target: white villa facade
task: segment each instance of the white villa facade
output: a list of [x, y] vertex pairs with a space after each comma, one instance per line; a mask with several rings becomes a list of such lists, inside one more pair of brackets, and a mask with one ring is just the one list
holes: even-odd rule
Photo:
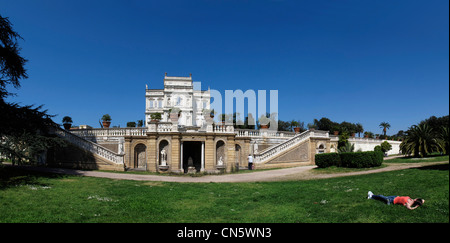
[[200, 127], [204, 125], [205, 121], [202, 113], [203, 109], [210, 109], [210, 90], [201, 90], [199, 85], [196, 87], [200, 82], [193, 82], [191, 73], [189, 77], [180, 77], [168, 76], [165, 72], [164, 83], [164, 89], [152, 89], [146, 88], [146, 96], [145, 125], [146, 126], [151, 122], [151, 113], [161, 113], [161, 122], [169, 122], [169, 117], [170, 110], [176, 108], [180, 110], [180, 116], [177, 125], [189, 127]]
[[[267, 128], [262, 128], [258, 130], [248, 129], [237, 129], [232, 124], [214, 123], [211, 113], [202, 111], [210, 109], [211, 90], [201, 91], [200, 82], [192, 82], [192, 74], [187, 77], [178, 77], [170, 76], [164, 75], [164, 89], [152, 89], [146, 88], [145, 126], [128, 128], [91, 128], [68, 130], [55, 127], [55, 134], [66, 139], [71, 145], [64, 149], [51, 151], [47, 153], [49, 163], [57, 167], [115, 170], [145, 170], [155, 172], [173, 172], [182, 173], [201, 172], [216, 173], [226, 171], [231, 171], [248, 166], [247, 156], [251, 154], [256, 168], [273, 168], [290, 167], [315, 164], [315, 154], [319, 153], [336, 152], [338, 136], [330, 136], [329, 131], [310, 130], [300, 133], [281, 131], [274, 131]], [[363, 138], [350, 138], [349, 142], [355, 145], [355, 150], [372, 151], [376, 145], [379, 145], [386, 140]], [[401, 141], [388, 141], [392, 146], [391, 154], [399, 154]], [[152, 119], [151, 115], [157, 113], [161, 113], [161, 119]]]

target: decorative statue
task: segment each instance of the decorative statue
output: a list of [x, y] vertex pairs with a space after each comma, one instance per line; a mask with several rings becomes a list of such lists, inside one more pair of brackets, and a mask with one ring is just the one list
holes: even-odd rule
[[255, 154], [258, 153], [258, 144], [256, 143], [254, 143], [254, 152]]
[[167, 150], [163, 149], [161, 151], [161, 166], [166, 166], [167, 164], [167, 156], [166, 151]]
[[222, 166], [223, 164], [222, 156], [221, 155], [217, 163], [218, 166]]

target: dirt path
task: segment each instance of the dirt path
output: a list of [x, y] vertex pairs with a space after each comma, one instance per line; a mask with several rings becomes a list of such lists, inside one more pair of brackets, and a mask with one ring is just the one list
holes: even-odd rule
[[443, 164], [448, 164], [450, 161], [443, 161], [439, 162], [432, 162], [410, 163], [384, 163], [389, 166], [382, 168], [362, 171], [339, 173], [322, 174], [315, 172], [311, 169], [305, 171], [301, 173], [292, 174], [281, 177], [273, 177], [267, 180], [270, 181], [274, 181], [297, 180], [301, 180], [322, 179], [338, 177], [369, 174], [391, 171], [406, 169], [417, 168], [427, 166]]
[[44, 172], [86, 176], [95, 177], [115, 179], [146, 181], [180, 182], [198, 183], [219, 182], [246, 182], [269, 181], [303, 180], [318, 179], [368, 174], [397, 170], [449, 163], [449, 161], [443, 161], [441, 162], [404, 163], [385, 163], [389, 166], [383, 168], [364, 171], [326, 174], [321, 174], [314, 171], [315, 165], [280, 169], [238, 174], [210, 175], [198, 177], [182, 176], [146, 175], [126, 173], [119, 173], [92, 171], [75, 170], [71, 169], [55, 168], [38, 167], [22, 166], [22, 168], [27, 169]]

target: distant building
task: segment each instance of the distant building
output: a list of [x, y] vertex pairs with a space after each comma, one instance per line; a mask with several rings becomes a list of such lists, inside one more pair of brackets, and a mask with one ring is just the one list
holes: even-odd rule
[[164, 79], [164, 89], [150, 89], [146, 88], [146, 105], [145, 116], [146, 126], [148, 125], [151, 119], [150, 117], [152, 113], [160, 113], [162, 122], [169, 122], [169, 114], [171, 109], [177, 108], [181, 111], [179, 116], [178, 125], [189, 127], [193, 126], [196, 127], [201, 127], [205, 122], [204, 118], [202, 114], [203, 109], [210, 109], [210, 90], [198, 90], [194, 89], [194, 83], [192, 80], [192, 74], [188, 77], [181, 77], [167, 76], [166, 72]]

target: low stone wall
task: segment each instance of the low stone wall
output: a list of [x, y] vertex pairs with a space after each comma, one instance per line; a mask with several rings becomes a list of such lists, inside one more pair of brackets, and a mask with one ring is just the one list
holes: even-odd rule
[[[374, 151], [375, 146], [380, 145], [385, 141], [392, 145], [392, 149], [386, 153], [389, 155], [394, 155], [401, 154], [400, 146], [401, 142], [402, 141], [385, 140], [379, 139], [365, 138], [361, 138], [355, 137], [353, 138], [349, 138], [348, 141], [352, 144], [354, 144], [354, 151], [363, 151], [361, 152], [370, 151]], [[337, 148], [337, 143], [339, 139], [337, 136], [329, 136], [331, 137], [331, 141], [334, 145], [333, 148]], [[336, 150], [331, 149], [333, 150], [330, 152], [335, 152]]]

